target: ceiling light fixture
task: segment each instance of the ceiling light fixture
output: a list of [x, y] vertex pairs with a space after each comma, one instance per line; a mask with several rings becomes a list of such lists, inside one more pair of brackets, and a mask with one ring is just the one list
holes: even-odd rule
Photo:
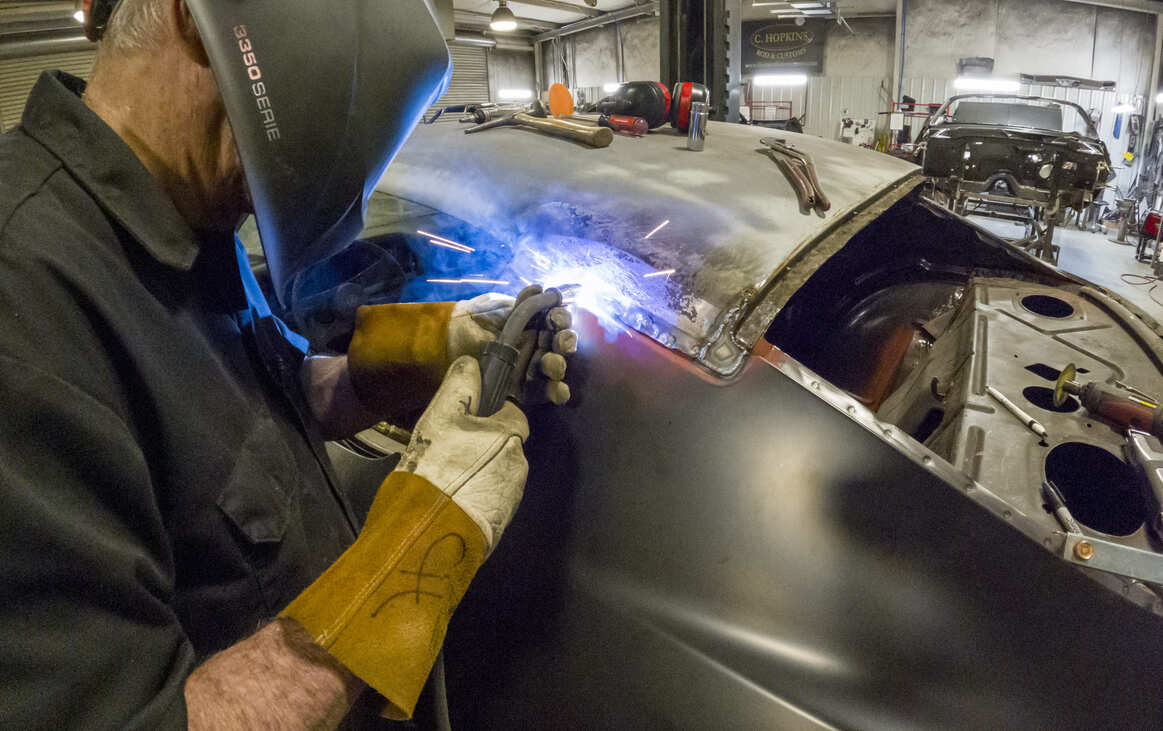
[[507, 6], [506, 0], [499, 0], [499, 5], [492, 15], [490, 22], [490, 27], [493, 31], [502, 32], [509, 32], [517, 29], [517, 18]]

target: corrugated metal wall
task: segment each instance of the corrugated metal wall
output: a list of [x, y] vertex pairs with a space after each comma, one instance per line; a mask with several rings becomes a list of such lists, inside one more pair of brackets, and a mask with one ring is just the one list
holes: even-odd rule
[[[486, 49], [480, 46], [449, 44], [453, 65], [453, 72], [448, 90], [437, 102], [433, 109], [449, 106], [491, 101], [490, 95], [488, 65]], [[437, 123], [454, 123], [460, 118], [459, 113], [441, 116]]]
[[52, 69], [59, 69], [86, 79], [91, 72], [95, 50], [89, 49], [82, 51], [42, 55], [20, 58], [10, 58], [0, 61], [0, 129], [6, 130], [18, 124], [28, 95], [42, 71]]
[[877, 113], [888, 110], [890, 80], [864, 77], [845, 77], [818, 76], [809, 78], [807, 86], [752, 88], [751, 100], [756, 120], [764, 119], [761, 110], [764, 102], [781, 101], [792, 101], [792, 114], [797, 117], [805, 115], [805, 133], [831, 139], [839, 138], [840, 123], [843, 118], [872, 119], [880, 126], [887, 126], [884, 116]]

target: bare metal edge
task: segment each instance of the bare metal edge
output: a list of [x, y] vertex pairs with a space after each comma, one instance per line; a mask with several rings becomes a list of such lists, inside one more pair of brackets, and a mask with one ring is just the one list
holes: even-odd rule
[[[1163, 600], [1145, 584], [1163, 585], [1163, 556], [1094, 537], [1047, 530], [1044, 525], [1012, 507], [1009, 503], [892, 424], [882, 422], [864, 405], [788, 356], [774, 367], [933, 474], [953, 488], [1054, 555], [1069, 562], [1098, 583], [1135, 604], [1163, 617]], [[724, 313], [715, 331], [715, 337], [697, 353], [698, 362], [717, 375], [729, 378], [740, 373], [750, 352], [773, 319], [808, 276], [849, 242], [854, 235], [925, 181], [919, 174], [911, 174], [886, 190], [884, 194], [867, 205], [852, 211], [815, 239], [798, 248], [784, 267], [774, 273], [758, 294], [753, 290], [744, 293], [737, 304]], [[1027, 254], [1027, 259], [1048, 275], [1092, 288], [1091, 284]], [[1095, 550], [1087, 561], [1074, 554], [1074, 545], [1085, 539]], [[1160, 332], [1158, 323], [1135, 308], [1130, 308], [1152, 331]], [[1102, 289], [1102, 294], [1125, 305], [1123, 300]]]

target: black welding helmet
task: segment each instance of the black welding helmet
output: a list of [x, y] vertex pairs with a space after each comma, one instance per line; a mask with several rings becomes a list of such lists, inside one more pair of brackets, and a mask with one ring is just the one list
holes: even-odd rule
[[187, 0], [220, 88], [242, 162], [271, 276], [279, 299], [286, 307], [292, 280], [301, 271], [351, 242], [363, 228], [365, 204], [384, 170], [426, 110], [445, 91], [451, 60], [441, 32], [425, 0]]

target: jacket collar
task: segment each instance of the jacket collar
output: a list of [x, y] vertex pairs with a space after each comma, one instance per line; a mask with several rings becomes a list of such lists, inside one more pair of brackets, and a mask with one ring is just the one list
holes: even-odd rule
[[183, 271], [189, 271], [198, 255], [200, 247], [197, 238], [164, 190], [115, 131], [82, 102], [85, 81], [59, 71], [52, 71], [41, 74], [31, 93], [23, 114], [22, 125], [24, 131], [57, 156], [68, 170], [113, 219], [129, 232], [151, 256], [164, 265]]

